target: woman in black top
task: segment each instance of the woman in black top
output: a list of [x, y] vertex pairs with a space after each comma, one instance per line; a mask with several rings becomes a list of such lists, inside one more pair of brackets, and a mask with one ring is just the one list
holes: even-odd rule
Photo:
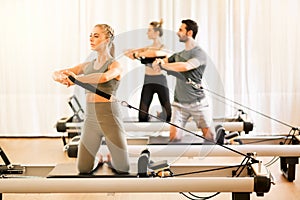
[[158, 116], [163, 120], [169, 122], [171, 117], [171, 106], [169, 96], [169, 91], [166, 77], [161, 72], [157, 72], [153, 70], [152, 65], [153, 61], [158, 57], [162, 58], [167, 55], [162, 50], [164, 46], [161, 41], [161, 38], [163, 34], [162, 25], [162, 20], [159, 22], [150, 22], [147, 33], [149, 39], [154, 41], [152, 45], [144, 48], [134, 49], [128, 51], [124, 54], [132, 59], [137, 59], [141, 61], [141, 63], [145, 65], [145, 72], [144, 83], [141, 94], [141, 99], [139, 109], [141, 110], [139, 113], [139, 122], [149, 122], [149, 117], [148, 113], [150, 105], [153, 99], [154, 94], [157, 93], [160, 103], [162, 107], [162, 111]]

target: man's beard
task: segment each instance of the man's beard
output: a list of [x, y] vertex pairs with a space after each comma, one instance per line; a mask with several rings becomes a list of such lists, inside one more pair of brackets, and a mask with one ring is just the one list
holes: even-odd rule
[[183, 37], [179, 37], [179, 41], [182, 42], [186, 42], [188, 39], [189, 38], [185, 36]]

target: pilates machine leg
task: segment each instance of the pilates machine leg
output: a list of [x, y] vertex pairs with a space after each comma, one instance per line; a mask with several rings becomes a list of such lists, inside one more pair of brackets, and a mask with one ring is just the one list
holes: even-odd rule
[[296, 167], [295, 165], [299, 163], [298, 159], [300, 159], [297, 157], [280, 157], [280, 163], [281, 171], [282, 171], [284, 176], [288, 179], [289, 182], [293, 182], [295, 179]]
[[232, 195], [232, 200], [250, 200], [250, 193], [248, 192], [233, 192]]

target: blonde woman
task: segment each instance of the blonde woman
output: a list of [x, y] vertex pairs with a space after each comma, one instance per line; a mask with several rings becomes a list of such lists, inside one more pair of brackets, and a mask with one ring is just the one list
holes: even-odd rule
[[[105, 137], [105, 140], [110, 153], [107, 157], [108, 158], [108, 162], [117, 173], [129, 173], [129, 161], [127, 149], [127, 144], [120, 110], [118, 102], [114, 102], [112, 99], [108, 100], [100, 96], [86, 90], [86, 116], [84, 122], [83, 129], [79, 146], [77, 165], [79, 173], [84, 174], [88, 174], [93, 172], [99, 164], [103, 163], [102, 156], [97, 156], [97, 153], [100, 147], [102, 138]], [[115, 95], [117, 88], [118, 88], [122, 70], [120, 63], [114, 60], [114, 48], [113, 44], [114, 32], [112, 28], [106, 24], [99, 24], [94, 26], [90, 35], [90, 45], [92, 50], [96, 51], [98, 55], [96, 59], [90, 62], [83, 63], [71, 68], [57, 71], [53, 73], [53, 79], [62, 84], [69, 86], [73, 84], [67, 77], [71, 75], [82, 82], [92, 84], [100, 90], [109, 94]]]

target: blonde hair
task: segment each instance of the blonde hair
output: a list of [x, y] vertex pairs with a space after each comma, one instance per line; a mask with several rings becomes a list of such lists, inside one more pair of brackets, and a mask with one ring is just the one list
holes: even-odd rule
[[114, 31], [112, 27], [107, 24], [98, 24], [93, 27], [96, 27], [101, 28], [104, 32], [105, 36], [110, 39], [110, 41], [108, 45], [109, 51], [112, 57], [116, 56], [115, 55], [115, 47], [113, 42], [114, 38]]
[[155, 21], [150, 22], [150, 25], [153, 26], [154, 31], [157, 31], [155, 32], [159, 31], [159, 36], [161, 37], [163, 34], [162, 23], [163, 25], [163, 19], [159, 19], [161, 20], [159, 22]]

